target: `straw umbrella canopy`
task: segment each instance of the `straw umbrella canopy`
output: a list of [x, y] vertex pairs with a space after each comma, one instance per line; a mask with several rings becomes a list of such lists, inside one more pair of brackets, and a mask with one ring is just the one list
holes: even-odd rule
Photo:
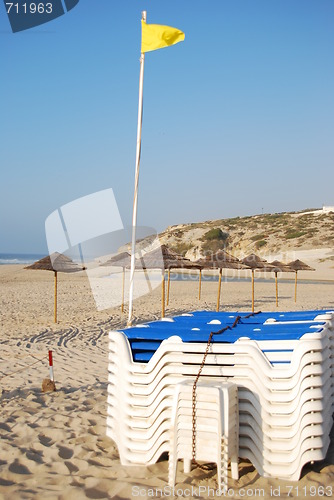
[[247, 266], [243, 264], [236, 258], [229, 254], [223, 250], [220, 250], [215, 253], [211, 255], [207, 255], [205, 258], [199, 259], [194, 263], [202, 269], [219, 269], [218, 293], [217, 294], [217, 304], [216, 311], [219, 312], [221, 291], [222, 270], [223, 268], [228, 269], [247, 269]]
[[177, 267], [181, 262], [187, 260], [182, 257], [175, 252], [171, 250], [165, 245], [160, 245], [162, 246], [156, 248], [151, 251], [144, 254], [136, 260], [136, 267], [144, 269], [169, 269]]
[[268, 271], [272, 271], [272, 266], [268, 264], [268, 262], [257, 255], [253, 253], [241, 260], [242, 263], [246, 265], [251, 269], [252, 285], [252, 312], [254, 312], [254, 305], [255, 301], [254, 296], [254, 271], [257, 270], [264, 272]]
[[167, 289], [166, 305], [170, 304], [169, 303], [170, 281], [170, 273], [171, 269], [200, 269], [200, 266], [186, 258], [170, 250], [168, 250], [170, 255], [172, 259], [176, 259], [176, 262], [171, 262], [168, 257], [167, 260], [167, 265], [166, 267], [168, 272]]
[[267, 260], [262, 258], [254, 253], [251, 254], [241, 260], [241, 262], [247, 263], [248, 266], [254, 269], [261, 268], [266, 264], [267, 264]]
[[104, 267], [110, 266], [126, 268], [126, 267], [130, 267], [130, 264], [131, 258], [129, 253], [124, 251], [113, 256], [103, 263], [101, 266], [106, 266]]
[[124, 299], [125, 277], [125, 268], [130, 267], [131, 261], [131, 257], [129, 253], [127, 252], [122, 252], [115, 255], [102, 264], [100, 265], [103, 267], [120, 267], [123, 269], [122, 284], [122, 296], [121, 311], [123, 314], [124, 310]]
[[56, 252], [39, 260], [29, 266], [25, 267], [25, 269], [39, 270], [54, 271], [54, 322], [57, 323], [57, 272], [72, 273], [82, 271], [86, 268], [79, 265], [74, 262], [68, 257], [62, 254]]
[[272, 266], [272, 272], [276, 273], [275, 274], [275, 278], [276, 298], [276, 307], [278, 307], [278, 276], [277, 278], [278, 272], [293, 272], [293, 269], [286, 264], [281, 262], [277, 260], [275, 260], [269, 264]]
[[[197, 266], [189, 260], [184, 258], [168, 248], [165, 244], [145, 254], [136, 260], [135, 267], [138, 269], [155, 269], [168, 270], [168, 295], [169, 293], [170, 270], [178, 268], [196, 268]], [[162, 274], [162, 318], [165, 314], [165, 282], [164, 271]]]
[[[218, 250], [215, 254], [209, 255], [203, 258], [201, 258], [194, 262], [199, 270], [199, 292], [198, 297], [200, 301], [201, 297], [201, 292], [202, 270], [205, 269], [219, 269], [217, 263], [221, 261], [225, 264], [227, 262], [238, 262], [238, 259], [234, 258], [234, 257], [223, 250]], [[224, 264], [223, 267], [227, 267]]]
[[315, 269], [298, 259], [287, 264], [295, 273], [295, 303], [297, 300], [297, 275], [298, 271], [315, 271]]

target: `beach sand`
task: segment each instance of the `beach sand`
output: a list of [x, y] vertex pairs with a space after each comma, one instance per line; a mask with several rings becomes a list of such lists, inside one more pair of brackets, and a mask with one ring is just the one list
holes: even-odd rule
[[[120, 313], [120, 308], [97, 312], [85, 272], [69, 275], [59, 274], [58, 324], [53, 324], [53, 274], [45, 271], [28, 271], [19, 266], [0, 266], [0, 396], [1, 406], [0, 429], [0, 499], [57, 499], [114, 498], [124, 499], [161, 497], [160, 490], [167, 496], [172, 497], [168, 489], [168, 461], [165, 457], [155, 464], [147, 467], [125, 467], [121, 465], [116, 445], [106, 435], [108, 331], [126, 326], [127, 315]], [[294, 483], [261, 477], [250, 463], [241, 459], [239, 469], [240, 477], [239, 481], [229, 480], [229, 487], [233, 489], [233, 498], [315, 498], [323, 496], [334, 495], [334, 438], [325, 461], [304, 466], [300, 481]], [[322, 283], [305, 283], [300, 281], [298, 285], [298, 301], [294, 303], [294, 282], [279, 281], [279, 310], [334, 309], [334, 282]], [[203, 282], [202, 301], [198, 302], [198, 283], [194, 281], [175, 281], [171, 283], [170, 303], [165, 314], [170, 315], [200, 309], [215, 309], [217, 283]], [[194, 497], [186, 494], [193, 488], [198, 498], [213, 498], [212, 488], [216, 488], [216, 473], [193, 469], [189, 475], [184, 474], [179, 463], [175, 498]], [[222, 282], [221, 310], [249, 311], [251, 307], [251, 282]], [[160, 319], [160, 287], [149, 295], [138, 299], [134, 305], [135, 321]], [[269, 282], [255, 282], [255, 310], [275, 310], [275, 285], [272, 278]], [[41, 392], [42, 381], [49, 376], [47, 355], [49, 349], [53, 349], [56, 392], [46, 393]], [[318, 278], [314, 275], [299, 273], [300, 278]], [[211, 495], [204, 489], [210, 487]]]

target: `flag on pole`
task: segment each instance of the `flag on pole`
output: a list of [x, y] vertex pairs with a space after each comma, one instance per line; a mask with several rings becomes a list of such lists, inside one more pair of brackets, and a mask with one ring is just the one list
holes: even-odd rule
[[173, 45], [185, 39], [185, 34], [179, 29], [168, 26], [153, 24], [148, 24], [142, 19], [142, 37], [141, 52], [143, 53], [155, 50]]
[[129, 291], [129, 309], [128, 326], [132, 325], [133, 294], [134, 286], [135, 257], [136, 245], [136, 229], [137, 215], [138, 193], [139, 168], [140, 164], [141, 137], [143, 102], [143, 86], [144, 68], [145, 52], [151, 51], [170, 46], [184, 40], [185, 36], [183, 32], [175, 28], [167, 26], [146, 23], [146, 11], [142, 11], [142, 38], [140, 64], [139, 91], [138, 117], [137, 132], [136, 160], [135, 183], [133, 209], [132, 230], [131, 261]]

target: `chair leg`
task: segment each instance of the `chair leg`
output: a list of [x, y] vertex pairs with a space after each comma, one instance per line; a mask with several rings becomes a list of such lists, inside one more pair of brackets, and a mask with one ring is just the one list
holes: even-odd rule
[[218, 460], [217, 463], [217, 478], [218, 490], [222, 491], [222, 482], [221, 478], [222, 468], [222, 461]]
[[186, 459], [185, 457], [184, 462], [184, 473], [188, 473], [187, 474], [191, 472], [191, 459]]
[[169, 455], [169, 485], [170, 487], [174, 487], [176, 482], [176, 477], [177, 461], [175, 455], [171, 455], [171, 452]]
[[233, 479], [238, 480], [239, 478], [238, 459], [238, 454], [236, 453], [231, 456], [231, 474]]
[[227, 440], [225, 435], [222, 441], [222, 464], [223, 472], [223, 487], [224, 491], [227, 491], [228, 487], [228, 465], [229, 451], [229, 447], [228, 438]]

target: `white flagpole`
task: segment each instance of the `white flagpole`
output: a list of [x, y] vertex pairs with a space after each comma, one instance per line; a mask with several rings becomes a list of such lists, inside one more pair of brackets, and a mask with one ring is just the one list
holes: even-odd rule
[[[136, 156], [135, 181], [134, 192], [133, 210], [132, 227], [131, 265], [130, 272], [129, 299], [129, 309], [128, 326], [131, 326], [132, 322], [133, 298], [134, 281], [135, 263], [136, 239], [137, 210], [138, 200], [138, 193], [139, 171], [140, 164], [141, 142], [142, 121], [143, 107], [143, 90], [144, 68], [145, 53], [141, 53], [140, 62], [139, 94], [138, 114], [137, 131]], [[146, 22], [146, 11], [142, 11], [142, 20]]]

